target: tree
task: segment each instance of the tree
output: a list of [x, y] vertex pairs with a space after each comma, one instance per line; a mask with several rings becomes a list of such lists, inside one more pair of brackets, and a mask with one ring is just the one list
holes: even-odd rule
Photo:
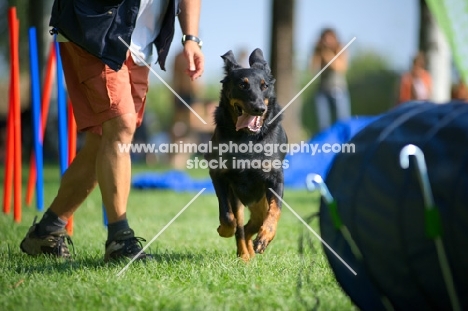
[[17, 16], [20, 21], [19, 43], [20, 47], [19, 51], [20, 55], [20, 70], [24, 73], [29, 71], [29, 38], [28, 29], [33, 26], [36, 27], [40, 66], [41, 71], [44, 66], [50, 43], [52, 39], [48, 31], [48, 26], [53, 0], [0, 0], [0, 54], [4, 56], [3, 61], [9, 62], [9, 45], [8, 10], [11, 7], [16, 7]]
[[446, 102], [450, 100], [451, 84], [451, 53], [449, 45], [446, 38], [432, 13], [429, 8], [426, 0], [419, 0], [420, 12], [419, 46], [419, 50], [424, 52], [427, 62], [427, 68], [433, 79], [433, 89], [432, 100], [441, 103]]
[[[272, 72], [276, 79], [276, 92], [279, 103], [284, 106], [297, 94], [296, 87], [293, 61], [294, 33], [294, 16], [295, 0], [272, 0], [272, 7], [271, 42], [271, 59], [270, 61]], [[300, 98], [298, 98], [283, 112], [284, 118], [283, 125], [288, 135], [290, 142], [298, 142], [301, 138], [300, 115]]]
[[39, 56], [38, 54], [41, 74], [45, 64], [46, 58], [49, 51], [50, 42], [52, 41], [52, 37], [49, 33], [49, 22], [52, 4], [53, 4], [53, 0], [29, 0], [29, 8], [28, 17], [30, 26], [35, 26], [37, 34], [38, 46]]
[[354, 57], [350, 59], [347, 75], [348, 84], [352, 106], [352, 115], [377, 115], [385, 112], [394, 107], [397, 102], [399, 82], [399, 74], [393, 70], [391, 65], [385, 58], [376, 51], [360, 49], [356, 52]]
[[9, 64], [10, 50], [9, 35], [8, 14], [9, 8], [16, 7], [17, 17], [20, 22], [19, 43], [20, 65], [20, 70], [24, 72], [28, 71], [28, 53], [29, 49], [27, 48], [28, 44], [27, 30], [29, 26], [27, 19], [28, 9], [28, 5], [27, 0], [0, 0], [0, 52], [3, 57], [3, 61]]

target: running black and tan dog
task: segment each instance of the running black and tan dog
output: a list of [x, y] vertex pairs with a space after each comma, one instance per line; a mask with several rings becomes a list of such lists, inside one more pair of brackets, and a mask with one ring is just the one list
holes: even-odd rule
[[[278, 146], [287, 143], [287, 136], [280, 124], [281, 116], [277, 116], [281, 109], [276, 100], [274, 89], [275, 80], [261, 50], [256, 48], [249, 57], [250, 68], [243, 68], [236, 61], [231, 50], [223, 55], [225, 74], [222, 84], [221, 98], [214, 117], [216, 128], [211, 140], [214, 151], [205, 155], [205, 159], [218, 166], [210, 165], [210, 174], [219, 202], [219, 215], [220, 225], [217, 230], [221, 237], [231, 237], [235, 235], [237, 247], [237, 255], [247, 261], [257, 253], [263, 253], [275, 235], [281, 211], [281, 200], [283, 193], [283, 169], [285, 154], [280, 152]], [[250, 218], [244, 226], [244, 206], [250, 209]], [[256, 233], [256, 239], [251, 240]]]

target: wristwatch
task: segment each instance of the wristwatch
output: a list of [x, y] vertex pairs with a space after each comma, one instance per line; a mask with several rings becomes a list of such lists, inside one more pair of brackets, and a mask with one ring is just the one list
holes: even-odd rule
[[203, 43], [198, 37], [191, 35], [183, 35], [181, 40], [183, 45], [189, 40], [194, 41], [198, 44], [201, 49], [203, 44]]

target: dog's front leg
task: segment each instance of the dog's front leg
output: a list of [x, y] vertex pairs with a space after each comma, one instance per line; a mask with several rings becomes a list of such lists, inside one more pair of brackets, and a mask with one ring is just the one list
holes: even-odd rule
[[229, 183], [221, 176], [212, 174], [212, 171], [210, 173], [217, 197], [218, 197], [219, 209], [219, 216], [220, 226], [216, 229], [221, 237], [232, 237], [236, 230], [236, 220], [233, 212], [231, 206], [231, 202], [229, 202]]
[[266, 197], [268, 206], [268, 210], [265, 218], [262, 225], [259, 230], [256, 238], [254, 241], [254, 249], [256, 253], [262, 254], [275, 236], [278, 222], [280, 217], [281, 211], [281, 201], [269, 188], [273, 189], [282, 199], [283, 193], [283, 183], [278, 183], [273, 185], [266, 190]]
[[264, 196], [257, 202], [253, 204], [249, 205], [250, 214], [250, 218], [248, 222], [244, 227], [245, 235], [245, 239], [250, 256], [252, 259], [255, 255], [255, 252], [252, 237], [259, 232], [261, 226], [266, 218], [269, 209], [268, 202], [266, 196]]
[[251, 258], [247, 242], [245, 237], [244, 222], [244, 206], [231, 189], [230, 192], [229, 200], [231, 204], [232, 209], [235, 216], [237, 225], [235, 235], [236, 240], [237, 252], [238, 257], [239, 257], [245, 261], [247, 261]]

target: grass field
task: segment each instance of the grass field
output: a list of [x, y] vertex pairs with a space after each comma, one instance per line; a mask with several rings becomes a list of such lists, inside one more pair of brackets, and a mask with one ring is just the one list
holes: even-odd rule
[[[283, 209], [276, 238], [263, 255], [259, 255], [247, 264], [236, 258], [234, 238], [224, 239], [218, 236], [216, 229], [218, 225], [217, 200], [215, 194], [203, 194], [148, 248], [157, 260], [145, 263], [134, 263], [119, 277], [115, 276], [125, 264], [103, 264], [104, 242], [107, 234], [103, 224], [99, 191], [94, 191], [75, 215], [75, 224], [73, 238], [76, 253], [74, 262], [67, 262], [45, 257], [31, 258], [20, 252], [19, 245], [35, 215], [41, 215], [33, 208], [23, 208], [23, 221], [19, 224], [13, 223], [12, 215], [0, 214], [0, 310], [312, 310], [351, 310], [355, 308], [336, 282], [319, 243], [313, 236], [314, 248], [307, 248], [304, 255], [299, 253], [299, 237], [308, 231], [287, 208]], [[131, 191], [128, 215], [130, 223], [138, 236], [151, 240], [197, 193], [178, 193], [167, 191]], [[286, 191], [284, 199], [296, 212], [305, 217], [317, 210], [318, 197], [308, 192]], [[46, 205], [50, 203], [58, 188], [58, 168], [47, 167], [45, 173], [45, 195]], [[318, 220], [310, 224], [318, 232]], [[204, 171], [197, 175], [207, 176]]]

